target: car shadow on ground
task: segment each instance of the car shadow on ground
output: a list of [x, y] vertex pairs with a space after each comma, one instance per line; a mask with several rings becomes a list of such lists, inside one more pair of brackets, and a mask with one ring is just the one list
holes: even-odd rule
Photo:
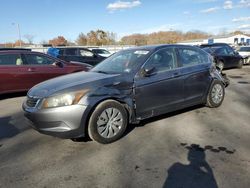
[[5, 138], [9, 138], [14, 136], [18, 134], [20, 132], [19, 129], [16, 128], [16, 127], [9, 123], [11, 121], [11, 117], [10, 116], [8, 117], [0, 118], [0, 140]]
[[[178, 115], [186, 112], [202, 108], [205, 105], [197, 105], [192, 107], [191, 107], [176, 111], [172, 112], [162, 115], [146, 119], [147, 120], [143, 120], [138, 124], [129, 124], [124, 134], [123, 134], [122, 138], [125, 137], [132, 132], [135, 128], [140, 127], [146, 126], [145, 125], [153, 122], [156, 121], [164, 119]], [[86, 142], [93, 141], [88, 137], [90, 136], [85, 136], [87, 137], [83, 137], [71, 139], [72, 141], [77, 142]]]
[[10, 138], [15, 136], [28, 129], [29, 129], [29, 127], [23, 116], [23, 114], [22, 112], [18, 112], [18, 113], [11, 115], [13, 116], [0, 117], [0, 140], [7, 138]]
[[165, 181], [163, 187], [164, 188], [174, 188], [178, 187], [185, 188], [218, 188], [218, 186], [211, 167], [210, 166], [206, 160], [206, 156], [205, 151], [206, 149], [202, 148], [198, 145], [193, 144], [190, 146], [185, 147], [188, 151], [187, 160], [188, 158], [189, 164], [183, 164], [178, 162], [173, 164], [168, 170], [168, 176]]
[[173, 117], [177, 115], [181, 115], [180, 114], [195, 110], [199, 109], [204, 107], [204, 105], [198, 105], [194, 106], [183, 109], [177, 111], [171, 112], [165, 114], [150, 118], [143, 120], [138, 124], [130, 124], [127, 128], [123, 136], [124, 137], [126, 136], [136, 128], [138, 127], [142, 127], [150, 123], [161, 120], [168, 118]]
[[6, 94], [1, 94], [0, 96], [0, 100], [3, 100], [11, 98], [22, 97], [26, 96], [27, 92], [20, 92], [16, 93]]

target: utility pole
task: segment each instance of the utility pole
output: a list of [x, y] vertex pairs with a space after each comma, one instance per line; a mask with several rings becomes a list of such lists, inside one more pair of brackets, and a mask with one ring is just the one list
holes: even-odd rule
[[21, 37], [20, 27], [19, 23], [12, 23], [12, 25], [16, 25], [17, 27], [18, 34], [19, 44], [20, 48], [22, 46]]

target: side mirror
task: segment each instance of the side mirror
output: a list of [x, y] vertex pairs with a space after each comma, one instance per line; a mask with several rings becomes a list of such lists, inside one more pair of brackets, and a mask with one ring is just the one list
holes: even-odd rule
[[155, 67], [149, 67], [151, 68], [146, 68], [142, 70], [142, 75], [145, 77], [149, 77], [155, 74], [156, 74], [155, 69]]
[[57, 62], [53, 63], [53, 64], [58, 67], [63, 68], [63, 66], [64, 66], [62, 62]]

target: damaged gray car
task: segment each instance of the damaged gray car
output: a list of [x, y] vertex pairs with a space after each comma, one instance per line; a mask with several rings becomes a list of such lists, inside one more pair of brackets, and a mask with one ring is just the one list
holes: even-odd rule
[[199, 104], [203, 104], [212, 107], [218, 107], [222, 104], [225, 93], [225, 87], [229, 84], [215, 68], [210, 55], [199, 48], [182, 45], [160, 45], [156, 46], [146, 46], [129, 49], [118, 52], [100, 63], [89, 72], [82, 72], [60, 77], [43, 82], [35, 86], [28, 92], [27, 97], [23, 104], [25, 115], [31, 122], [31, 126], [38, 131], [45, 134], [63, 138], [75, 138], [84, 137], [88, 135], [91, 139], [104, 144], [113, 142], [121, 138], [129, 124], [138, 123], [142, 120], [163, 114]]

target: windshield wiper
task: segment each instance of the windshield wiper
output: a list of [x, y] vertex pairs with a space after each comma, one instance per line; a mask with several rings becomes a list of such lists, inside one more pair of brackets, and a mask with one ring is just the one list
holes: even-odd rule
[[95, 72], [105, 74], [110, 74], [108, 72], [102, 71], [92, 71]]

